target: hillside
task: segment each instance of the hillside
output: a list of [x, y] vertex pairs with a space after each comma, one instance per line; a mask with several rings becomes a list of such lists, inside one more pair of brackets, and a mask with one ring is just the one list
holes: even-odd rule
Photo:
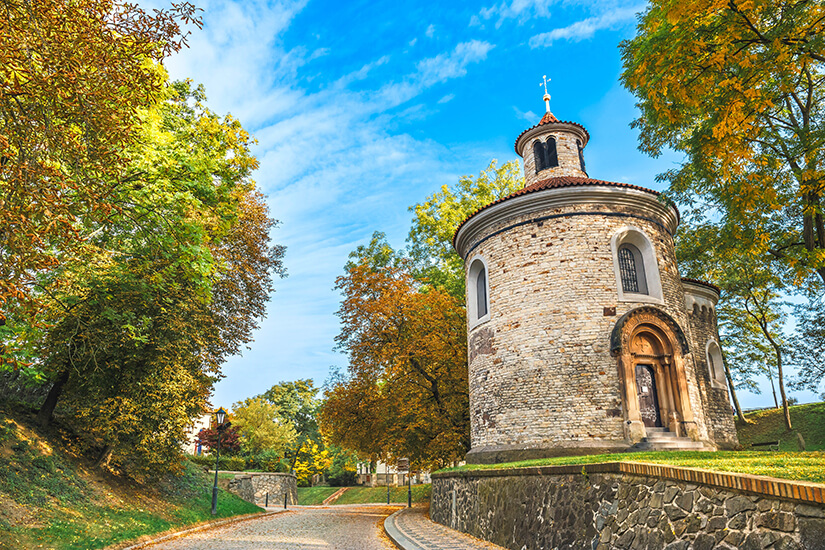
[[[189, 464], [183, 476], [163, 480], [150, 488], [93, 468], [91, 461], [73, 452], [72, 442], [65, 434], [55, 430], [43, 432], [34, 426], [33, 415], [0, 408], [0, 534], [0, 550], [30, 549], [91, 550], [184, 526], [214, 519], [211, 513], [211, 482], [205, 472]], [[262, 511], [257, 507], [223, 491], [219, 495], [218, 518]]]
[[747, 413], [746, 418], [754, 424], [744, 424], [737, 422], [737, 431], [741, 445], [747, 450], [752, 443], [781, 440], [780, 451], [797, 451], [797, 432], [803, 436], [808, 451], [820, 451], [825, 450], [825, 402], [793, 406], [789, 408], [793, 430], [786, 431], [782, 409], [769, 409]]

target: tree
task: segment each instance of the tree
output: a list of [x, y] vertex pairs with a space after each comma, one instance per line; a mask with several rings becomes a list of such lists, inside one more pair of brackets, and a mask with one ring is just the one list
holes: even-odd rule
[[222, 453], [234, 453], [241, 450], [241, 446], [240, 435], [237, 426], [232, 425], [227, 428], [223, 429], [219, 432], [216, 428], [206, 428], [201, 430], [194, 441], [205, 448], [210, 452], [218, 447], [218, 439], [220, 436], [220, 447]]
[[325, 402], [320, 415], [321, 430], [333, 443], [369, 456], [408, 456], [416, 464], [423, 467], [439, 467], [460, 459], [469, 448], [469, 418], [466, 355], [466, 321], [461, 301], [442, 291], [417, 284], [409, 273], [399, 268], [387, 268], [377, 271], [366, 265], [357, 265], [337, 280], [337, 286], [345, 296], [339, 314], [343, 329], [336, 339], [339, 347], [349, 355], [348, 374], [333, 383], [325, 393]]
[[130, 152], [129, 176], [113, 196], [119, 207], [104, 220], [85, 220], [86, 241], [77, 250], [77, 257], [60, 268], [39, 275], [45, 297], [41, 339], [30, 338], [17, 347], [35, 359], [27, 367], [32, 377], [55, 381], [39, 415], [42, 423], [48, 423], [60, 400], [74, 429], [131, 475], [159, 474], [179, 467], [180, 442], [192, 418], [202, 412], [224, 359], [240, 350], [264, 313], [274, 274], [282, 274], [283, 247], [270, 245], [269, 232], [275, 224], [249, 176], [258, 163], [249, 153], [250, 137], [231, 117], [220, 118], [205, 108], [202, 89], [192, 89], [189, 83], [178, 83], [168, 89], [167, 100], [152, 111], [144, 112], [143, 143]]
[[277, 407], [260, 397], [255, 397], [236, 403], [233, 407], [233, 426], [237, 427], [241, 437], [241, 445], [244, 451], [251, 454], [257, 454], [267, 451], [274, 451], [278, 453], [284, 453], [289, 446], [295, 441], [297, 435], [293, 426], [279, 418]]
[[[760, 371], [768, 376], [773, 386], [772, 368], [776, 368], [786, 425], [790, 431], [791, 424], [784, 384], [784, 361], [786, 354], [783, 333], [785, 318], [781, 293], [785, 288], [780, 278], [742, 241], [713, 224], [705, 223], [700, 222], [684, 226], [677, 239], [677, 258], [683, 271], [689, 276], [712, 280], [722, 289], [723, 299], [718, 310], [720, 330], [723, 344], [730, 355], [725, 362], [727, 370], [733, 361], [741, 382], [753, 386], [751, 377]], [[734, 402], [738, 408], [733, 374], [728, 379]], [[739, 408], [737, 413], [744, 422], [744, 417]]]
[[524, 187], [524, 181], [518, 161], [507, 162], [499, 168], [493, 159], [487, 169], [480, 172], [477, 177], [462, 176], [454, 187], [445, 186], [422, 202], [409, 208], [415, 213], [409, 236], [409, 256], [413, 261], [413, 273], [418, 280], [426, 281], [460, 299], [464, 300], [464, 278], [463, 261], [454, 250], [452, 244], [453, 235], [462, 222], [477, 210]]
[[655, 0], [640, 17], [636, 38], [621, 45], [624, 67], [622, 82], [638, 98], [641, 115], [633, 124], [640, 129], [640, 149], [657, 156], [666, 146], [688, 154], [682, 167], [663, 176], [671, 183], [670, 194], [689, 204], [698, 199], [717, 210], [724, 230], [740, 238], [750, 235], [747, 245], [753, 255], [777, 260], [797, 284], [812, 274], [825, 281], [825, 224], [823, 216], [825, 119], [823, 115], [825, 8], [821, 3], [805, 1], [748, 2], [743, 0], [708, 1], [687, 3], [670, 0]]
[[[16, 304], [38, 301], [39, 275], [73, 258], [74, 248], [90, 238], [83, 225], [91, 217], [104, 219], [119, 208], [114, 192], [129, 181], [122, 173], [129, 160], [128, 154], [141, 132], [141, 112], [162, 100], [166, 81], [160, 63], [169, 54], [186, 44], [178, 23], [201, 25], [193, 5], [185, 1], [149, 16], [134, 4], [110, 0], [42, 0], [35, 3], [22, 0], [0, 0], [0, 139], [0, 306], [8, 319]], [[15, 323], [28, 311], [17, 307], [12, 319]]]
[[316, 419], [320, 401], [316, 396], [318, 390], [314, 386], [314, 382], [310, 379], [300, 379], [293, 382], [282, 382], [273, 386], [261, 396], [275, 406], [277, 417], [282, 421], [293, 426], [297, 435], [287, 452], [292, 456], [290, 469], [295, 469], [298, 458], [305, 446], [315, 444], [323, 451], [323, 446]]
[[825, 303], [822, 296], [812, 296], [807, 303], [801, 305], [796, 308], [797, 317], [796, 332], [793, 348], [793, 361], [798, 367], [798, 377], [794, 384], [794, 387], [816, 391], [820, 389], [825, 378]]

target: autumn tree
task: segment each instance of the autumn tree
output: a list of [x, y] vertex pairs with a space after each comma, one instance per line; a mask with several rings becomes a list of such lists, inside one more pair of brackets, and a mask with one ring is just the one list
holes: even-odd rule
[[300, 379], [295, 381], [282, 382], [273, 386], [261, 396], [274, 406], [278, 417], [283, 422], [290, 424], [295, 430], [296, 436], [287, 450], [290, 460], [291, 469], [296, 469], [297, 463], [305, 448], [310, 448], [314, 445], [320, 452], [324, 450], [324, 446], [317, 423], [317, 415], [321, 400], [317, 396], [318, 390], [311, 379]]
[[271, 244], [269, 234], [275, 223], [249, 175], [258, 163], [249, 151], [250, 137], [232, 117], [219, 117], [205, 108], [203, 91], [179, 82], [167, 90], [167, 100], [143, 116], [144, 143], [131, 152], [128, 183], [116, 188], [117, 207], [104, 221], [86, 220], [84, 230], [89, 234], [77, 260], [42, 275], [48, 324], [43, 337], [22, 348], [38, 359], [26, 368], [54, 383], [39, 416], [47, 424], [60, 401], [72, 425], [117, 466], [135, 476], [175, 469], [180, 453], [178, 445], [192, 417], [202, 413], [223, 361], [250, 340], [272, 288], [272, 277], [282, 273], [282, 247]]
[[188, 2], [175, 3], [170, 10], [157, 10], [150, 16], [134, 4], [113, 0], [0, 0], [0, 139], [0, 317], [5, 317], [9, 324], [19, 324], [29, 311], [19, 306], [44, 297], [39, 275], [60, 266], [75, 256], [74, 248], [90, 238], [86, 222], [89, 218], [104, 219], [118, 209], [118, 188], [131, 182], [124, 172], [130, 160], [129, 153], [141, 133], [142, 109], [149, 108], [163, 98], [166, 81], [160, 62], [170, 53], [178, 50], [186, 43], [179, 24], [200, 25], [196, 8]]
[[640, 131], [640, 149], [657, 156], [666, 146], [687, 154], [683, 166], [664, 175], [670, 183], [670, 195], [683, 202], [717, 210], [720, 227], [747, 245], [753, 255], [777, 261], [797, 284], [813, 274], [825, 282], [825, 225], [823, 213], [825, 135], [823, 62], [825, 58], [825, 6], [820, 2], [801, 1], [748, 2], [740, 0], [689, 2], [654, 0], [640, 17], [635, 39], [622, 43], [624, 85], [639, 99], [640, 117], [633, 123]]
[[460, 459], [469, 448], [469, 416], [466, 359], [466, 327], [462, 302], [445, 292], [421, 285], [404, 269], [392, 267], [376, 270], [362, 264], [350, 268], [336, 283], [345, 298], [338, 313], [343, 327], [336, 341], [349, 357], [348, 372], [327, 389], [320, 417], [321, 428], [333, 443], [369, 456], [408, 456], [418, 466], [436, 468]]

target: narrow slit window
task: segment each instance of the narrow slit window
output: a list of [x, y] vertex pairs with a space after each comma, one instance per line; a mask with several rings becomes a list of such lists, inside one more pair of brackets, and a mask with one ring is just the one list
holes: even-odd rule
[[581, 141], [577, 139], [578, 155], [580, 163], [580, 167], [582, 172], [586, 173], [585, 163], [583, 155], [583, 149]]
[[551, 137], [552, 138], [548, 138], [545, 144], [546, 166], [548, 168], [552, 167], [556, 167], [559, 165], [558, 161], [558, 157], [556, 143], [555, 139]]
[[547, 168], [543, 145], [540, 141], [536, 141], [533, 145], [533, 154], [535, 165], [536, 172], [537, 174], [541, 171]]
[[486, 271], [483, 267], [479, 272], [477, 277], [476, 286], [477, 312], [477, 318], [481, 318], [487, 315], [488, 307], [487, 309], [486, 278]]

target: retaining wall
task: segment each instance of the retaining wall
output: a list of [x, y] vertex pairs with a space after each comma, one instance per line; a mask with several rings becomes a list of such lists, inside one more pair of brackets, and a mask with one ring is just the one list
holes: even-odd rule
[[281, 473], [253, 472], [223, 472], [236, 474], [234, 479], [228, 481], [227, 489], [247, 501], [263, 506], [266, 502], [268, 492], [269, 506], [283, 505], [285, 493], [287, 497], [287, 504], [292, 505], [297, 504], [297, 478], [293, 474]]
[[767, 477], [709, 472], [701, 470], [635, 463], [602, 464], [434, 473], [430, 516], [434, 521], [513, 550], [568, 549], [604, 550], [617, 549], [656, 549], [679, 550], [744, 549], [825, 550], [825, 485], [781, 480]]

